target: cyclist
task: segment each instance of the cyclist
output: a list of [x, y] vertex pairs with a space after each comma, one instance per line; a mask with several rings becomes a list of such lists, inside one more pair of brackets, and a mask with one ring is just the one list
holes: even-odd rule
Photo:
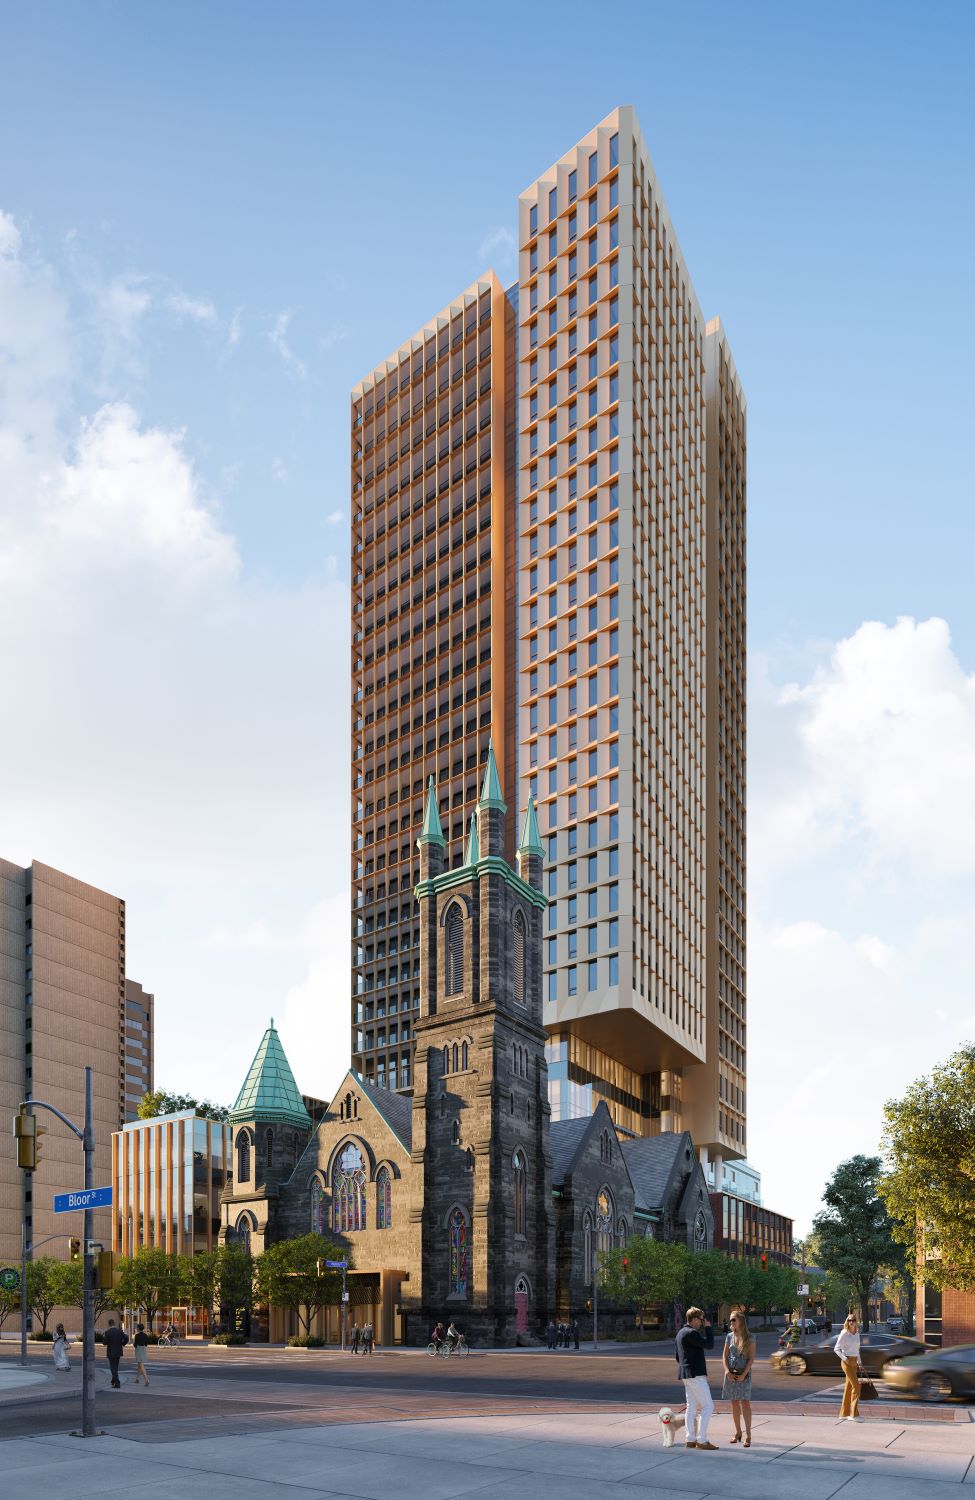
[[447, 1332], [441, 1319], [437, 1324], [432, 1333], [432, 1339], [438, 1354], [444, 1341], [448, 1337]]
[[462, 1336], [452, 1319], [446, 1333], [446, 1337], [450, 1353], [455, 1350]]
[[162, 1338], [167, 1340], [171, 1345], [175, 1345], [177, 1341], [177, 1335], [175, 1325], [171, 1322], [166, 1329]]

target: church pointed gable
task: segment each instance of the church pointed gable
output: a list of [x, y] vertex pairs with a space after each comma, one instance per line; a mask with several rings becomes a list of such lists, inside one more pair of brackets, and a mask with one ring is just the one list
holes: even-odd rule
[[[587, 1117], [553, 1122], [550, 1127], [553, 1187], [558, 1187], [572, 1177], [573, 1169], [584, 1156], [593, 1137], [608, 1130], [613, 1132], [613, 1140], [617, 1139], [611, 1115], [605, 1103], [601, 1100], [592, 1115]], [[625, 1177], [631, 1177], [624, 1156], [622, 1162]]]
[[229, 1114], [230, 1123], [235, 1124], [256, 1120], [287, 1123], [308, 1129], [312, 1124], [272, 1019], [263, 1037], [236, 1101]]

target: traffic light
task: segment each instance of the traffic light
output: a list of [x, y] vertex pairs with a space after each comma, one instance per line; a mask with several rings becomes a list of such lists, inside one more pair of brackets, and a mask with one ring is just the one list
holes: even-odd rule
[[69, 1245], [70, 1260], [74, 1263], [82, 1258], [82, 1241], [78, 1238], [70, 1238]]
[[115, 1273], [115, 1257], [114, 1252], [107, 1250], [101, 1250], [98, 1255], [95, 1267], [95, 1290], [110, 1291], [114, 1287]]
[[767, 1272], [768, 1268], [768, 1258], [767, 1253], [763, 1252], [760, 1256], [760, 1267], [763, 1272]]
[[630, 1260], [628, 1255], [624, 1255], [622, 1258], [622, 1266], [623, 1274], [626, 1275], [629, 1273], [630, 1265]]
[[46, 1132], [43, 1128], [38, 1126], [36, 1118], [23, 1107], [14, 1119], [14, 1133], [17, 1143], [17, 1164], [19, 1168], [29, 1171], [35, 1171], [41, 1160], [41, 1138]]

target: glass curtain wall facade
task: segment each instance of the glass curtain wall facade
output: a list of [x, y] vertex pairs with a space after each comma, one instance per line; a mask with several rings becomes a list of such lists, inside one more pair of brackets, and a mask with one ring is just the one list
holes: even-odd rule
[[113, 1226], [112, 1248], [121, 1255], [132, 1256], [142, 1245], [166, 1249], [167, 1253], [189, 1255], [217, 1248], [221, 1223], [220, 1196], [231, 1180], [231, 1126], [199, 1117], [191, 1111], [128, 1123], [112, 1136]]
[[[391, 1089], [410, 1088], [414, 1022], [419, 1006], [419, 922], [412, 890], [420, 874], [415, 842], [421, 826], [427, 779], [435, 778], [449, 861], [458, 865], [492, 736], [502, 778], [514, 755], [513, 649], [514, 549], [512, 521], [514, 310], [493, 272], [461, 294], [354, 388], [352, 399], [352, 893], [352, 1066], [371, 1082]], [[515, 824], [513, 810], [507, 819], [509, 844]]]

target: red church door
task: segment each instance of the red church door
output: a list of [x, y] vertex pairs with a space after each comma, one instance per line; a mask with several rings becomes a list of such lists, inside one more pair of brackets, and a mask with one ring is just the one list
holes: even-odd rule
[[528, 1316], [529, 1288], [526, 1278], [520, 1276], [516, 1282], [515, 1293], [516, 1333], [526, 1333], [528, 1329]]

